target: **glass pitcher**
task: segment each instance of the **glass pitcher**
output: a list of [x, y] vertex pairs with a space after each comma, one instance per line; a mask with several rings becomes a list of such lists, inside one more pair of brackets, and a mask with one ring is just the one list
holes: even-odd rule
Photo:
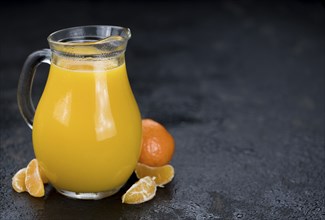
[[[66, 196], [79, 199], [100, 199], [116, 193], [126, 182], [134, 170], [140, 154], [141, 140], [141, 118], [138, 107], [129, 84], [125, 63], [125, 52], [128, 41], [131, 35], [129, 29], [115, 26], [84, 26], [60, 30], [51, 34], [48, 38], [50, 49], [45, 49], [32, 53], [27, 59], [23, 67], [18, 86], [18, 101], [20, 112], [32, 131], [32, 138], [35, 155], [39, 162], [40, 168], [43, 169], [50, 182], [58, 192]], [[50, 64], [49, 74], [43, 93], [35, 111], [31, 98], [31, 88], [36, 67], [42, 63]]]

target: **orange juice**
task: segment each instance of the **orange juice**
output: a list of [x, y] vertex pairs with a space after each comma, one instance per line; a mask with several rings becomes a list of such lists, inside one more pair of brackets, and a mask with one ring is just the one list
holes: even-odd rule
[[93, 66], [85, 64], [59, 66], [52, 62], [46, 86], [36, 110], [33, 127], [33, 142], [35, 155], [49, 180], [55, 188], [69, 191], [86, 193], [107, 191], [120, 188], [127, 180], [133, 172], [139, 158], [141, 139], [141, 119], [139, 111], [128, 81], [125, 64], [109, 69], [97, 69]]

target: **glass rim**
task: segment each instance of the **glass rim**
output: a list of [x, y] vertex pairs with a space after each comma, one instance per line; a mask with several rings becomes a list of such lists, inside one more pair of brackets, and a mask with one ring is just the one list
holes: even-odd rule
[[[85, 46], [96, 45], [104, 43], [111, 37], [114, 36], [122, 38], [121, 40], [128, 41], [131, 37], [131, 32], [129, 28], [121, 27], [122, 26], [106, 25], [87, 25], [85, 26], [78, 26], [61, 29], [54, 32], [50, 34], [47, 38], [49, 44], [52, 44], [64, 46]], [[75, 30], [89, 29], [91, 28], [103, 28], [103, 29], [107, 28], [107, 30], [112, 29], [118, 30], [125, 34], [121, 35], [108, 35], [103, 38], [97, 39], [99, 40], [84, 42], [63, 41], [61, 41], [65, 38], [56, 40], [53, 38], [57, 36], [57, 35], [71, 32]]]

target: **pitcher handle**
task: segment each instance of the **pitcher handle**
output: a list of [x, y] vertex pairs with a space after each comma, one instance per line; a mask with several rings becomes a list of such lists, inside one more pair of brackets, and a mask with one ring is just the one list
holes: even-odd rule
[[28, 126], [32, 129], [33, 127], [33, 121], [35, 112], [35, 108], [33, 104], [31, 96], [33, 80], [38, 66], [43, 63], [51, 64], [51, 49], [43, 49], [34, 52], [28, 56], [23, 66], [21, 74], [19, 79], [18, 86], [17, 96], [18, 106], [21, 114]]

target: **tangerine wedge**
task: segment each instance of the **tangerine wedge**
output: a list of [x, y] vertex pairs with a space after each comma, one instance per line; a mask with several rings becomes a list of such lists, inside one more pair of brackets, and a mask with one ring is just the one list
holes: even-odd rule
[[45, 193], [43, 181], [42, 181], [40, 172], [38, 162], [36, 159], [32, 159], [34, 160], [31, 160], [26, 169], [26, 175], [25, 182], [26, 188], [30, 195], [34, 196], [35, 197], [40, 197], [44, 196]]
[[144, 164], [138, 163], [135, 170], [136, 176], [140, 179], [146, 176], [155, 177], [155, 181], [157, 185], [157, 186], [162, 187], [166, 184], [172, 181], [175, 172], [173, 166], [169, 165], [165, 165], [160, 167], [151, 167]]
[[132, 185], [122, 197], [122, 203], [133, 204], [139, 204], [150, 200], [156, 195], [156, 191], [157, 187], [153, 177], [145, 176], [147, 177], [142, 178], [138, 181]]
[[23, 168], [21, 169], [16, 173], [12, 179], [12, 186], [15, 191], [19, 193], [27, 191], [26, 190], [25, 182], [26, 172], [26, 168]]

